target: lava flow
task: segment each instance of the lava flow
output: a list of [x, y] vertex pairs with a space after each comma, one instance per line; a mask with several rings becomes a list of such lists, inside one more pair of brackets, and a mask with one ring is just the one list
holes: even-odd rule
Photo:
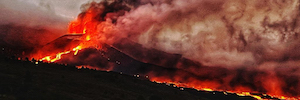
[[[76, 47], [68, 49], [65, 51], [58, 53], [54, 55], [50, 55], [40, 59], [40, 61], [44, 61], [45, 60], [49, 62], [54, 62], [61, 59], [62, 55], [64, 55], [74, 52], [74, 55], [77, 55], [78, 51], [85, 48], [97, 46], [98, 49], [98, 47], [95, 42], [91, 40], [91, 35], [95, 34], [98, 21], [94, 19], [100, 12], [97, 12], [95, 8], [92, 7], [80, 15], [78, 19], [70, 23], [68, 32], [69, 30], [70, 35], [76, 35], [81, 34], [83, 35], [83, 39], [82, 37], [78, 40], [80, 41], [79, 43]], [[95, 7], [95, 2], [94, 5]], [[45, 54], [47, 54], [46, 52]], [[35, 57], [34, 55], [33, 57]]]
[[[228, 91], [226, 93], [235, 93], [241, 96], [251, 96], [257, 99], [270, 99], [274, 98], [285, 99], [298, 99], [300, 96], [300, 55], [299, 50], [300, 16], [300, 1], [284, 1], [276, 0], [270, 1], [252, 0], [250, 1], [242, 0], [154, 0], [106, 0], [99, 2], [92, 2], [82, 5], [83, 10], [76, 20], [70, 23], [69, 28], [69, 34], [37, 50], [33, 57], [38, 58], [42, 61], [62, 63], [80, 66], [85, 66], [102, 70], [109, 70], [121, 72], [128, 74], [138, 74], [142, 76], [146, 76], [149, 80], [161, 83], [171, 83], [181, 87], [185, 87], [208, 91]], [[266, 94], [273, 97], [266, 98]]]

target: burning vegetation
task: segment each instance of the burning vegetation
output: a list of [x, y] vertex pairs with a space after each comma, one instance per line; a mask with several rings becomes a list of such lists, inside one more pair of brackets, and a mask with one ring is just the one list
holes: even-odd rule
[[300, 97], [299, 36], [299, 6], [300, 1], [294, 0], [287, 1], [283, 0], [210, 0], [105, 0], [100, 2], [90, 2], [82, 6], [82, 12], [75, 21], [70, 22], [68, 34], [49, 43], [41, 47], [36, 48], [30, 56], [48, 62], [54, 62], [80, 66], [84, 66], [101, 70], [108, 70], [146, 76], [152, 81], [164, 83], [172, 83], [181, 87], [186, 87], [209, 91], [226, 91], [248, 96], [250, 95], [259, 99], [263, 99], [263, 96], [255, 95], [250, 93], [266, 94], [283, 99], [296, 99]]

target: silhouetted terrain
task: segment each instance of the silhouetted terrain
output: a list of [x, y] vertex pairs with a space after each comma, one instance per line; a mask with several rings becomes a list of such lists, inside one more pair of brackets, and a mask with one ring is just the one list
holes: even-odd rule
[[44, 100], [46, 99], [51, 100], [55, 99], [64, 100], [227, 100], [235, 100], [237, 99], [250, 100], [254, 99], [250, 97], [238, 97], [237, 95], [233, 94], [224, 95], [222, 92], [207, 92], [199, 91], [192, 89], [188, 89], [180, 90], [180, 88], [173, 87], [172, 85], [168, 86], [164, 84], [160, 84], [148, 81], [146, 78], [139, 78], [114, 72], [99, 71], [88, 69], [78, 69], [73, 66], [69, 66], [57, 64], [53, 64], [38, 62], [40, 63], [36, 64], [31, 61], [27, 61], [27, 59], [17, 60], [12, 57], [9, 58], [1, 56], [0, 61], [0, 99], [3, 100]]

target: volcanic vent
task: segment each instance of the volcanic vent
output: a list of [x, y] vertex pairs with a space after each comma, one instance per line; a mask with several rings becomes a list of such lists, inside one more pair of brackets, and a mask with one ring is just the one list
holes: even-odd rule
[[277, 0], [269, 1], [253, 0], [249, 1], [243, 0], [229, 0], [225, 1], [221, 0], [106, 0], [99, 2], [90, 2], [82, 6], [82, 13], [78, 15], [77, 19], [69, 24], [69, 34], [55, 40], [41, 47], [36, 48], [29, 56], [45, 61], [75, 65], [79, 67], [83, 66], [100, 70], [108, 70], [131, 74], [146, 76], [152, 81], [171, 83], [184, 87], [188, 87], [203, 90], [210, 90], [234, 92], [243, 95], [253, 95], [248, 92], [255, 93], [266, 94], [284, 99], [285, 98], [295, 99], [300, 97], [299, 52], [299, 1], [285, 1]]

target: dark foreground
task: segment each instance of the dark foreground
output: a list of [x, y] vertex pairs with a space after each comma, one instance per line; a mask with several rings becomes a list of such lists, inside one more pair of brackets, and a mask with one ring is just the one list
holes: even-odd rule
[[173, 85], [160, 84], [148, 81], [146, 78], [139, 78], [114, 72], [99, 71], [87, 69], [78, 69], [73, 66], [69, 66], [57, 64], [42, 63], [36, 64], [29, 61], [25, 59], [19, 60], [9, 57], [9, 58], [1, 56], [0, 59], [0, 100], [52, 100], [56, 99], [61, 100], [253, 100], [253, 97], [240, 97], [235, 94], [228, 94], [226, 95], [222, 92], [209, 92], [199, 91], [192, 89], [186, 89], [182, 90], [179, 88], [171, 86]]

